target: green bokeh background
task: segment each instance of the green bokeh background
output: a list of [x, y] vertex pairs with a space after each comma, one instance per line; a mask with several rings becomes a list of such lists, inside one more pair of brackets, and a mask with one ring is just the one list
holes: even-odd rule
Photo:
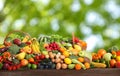
[[109, 47], [116, 46], [120, 47], [120, 4], [120, 0], [0, 0], [1, 3], [2, 1], [3, 7], [1, 4], [0, 14], [0, 43], [2, 43], [6, 35], [10, 32], [14, 30], [20, 30], [28, 33], [33, 37], [37, 37], [42, 34], [50, 35], [53, 34], [58, 34], [63, 36], [64, 37], [71, 37], [72, 32], [74, 32], [76, 36], [83, 40], [85, 40], [88, 44], [88, 50], [92, 51], [96, 51], [97, 49], [102, 48], [108, 49]]

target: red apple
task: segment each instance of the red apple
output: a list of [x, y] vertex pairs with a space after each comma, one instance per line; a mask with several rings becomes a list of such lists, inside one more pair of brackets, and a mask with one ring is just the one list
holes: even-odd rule
[[13, 43], [17, 45], [20, 45], [22, 43], [20, 39], [17, 38], [13, 40]]
[[120, 61], [117, 61], [116, 63], [116, 67], [119, 68], [120, 68]]

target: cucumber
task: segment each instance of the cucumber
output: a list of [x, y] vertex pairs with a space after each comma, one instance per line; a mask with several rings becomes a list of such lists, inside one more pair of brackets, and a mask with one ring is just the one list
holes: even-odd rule
[[72, 59], [72, 62], [75, 64], [80, 64], [83, 69], [85, 70], [86, 68], [83, 63], [80, 62], [76, 59]]

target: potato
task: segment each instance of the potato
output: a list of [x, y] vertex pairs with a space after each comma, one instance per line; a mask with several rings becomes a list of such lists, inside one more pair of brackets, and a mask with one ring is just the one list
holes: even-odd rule
[[49, 55], [45, 55], [45, 58], [49, 58]]
[[54, 59], [54, 55], [52, 54], [49, 55], [51, 59]]
[[61, 59], [60, 63], [64, 63], [63, 59], [62, 61]]
[[60, 58], [63, 59], [66, 57], [64, 55], [60, 55]]
[[52, 62], [55, 62], [55, 59], [52, 59]]
[[57, 63], [56, 66], [57, 71], [58, 70], [61, 69], [61, 63]]
[[57, 53], [56, 58], [59, 58], [61, 56], [58, 54]]
[[55, 61], [55, 63], [60, 63], [61, 61], [61, 59], [60, 58], [56, 58]]
[[54, 53], [51, 52], [47, 53], [50, 55]]
[[62, 69], [67, 69], [67, 64], [64, 63], [60, 66], [62, 66]]

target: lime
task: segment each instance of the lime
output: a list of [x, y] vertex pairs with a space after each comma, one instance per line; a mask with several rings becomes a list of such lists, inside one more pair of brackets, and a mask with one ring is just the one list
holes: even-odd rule
[[31, 64], [30, 63], [26, 66], [29, 68], [31, 68]]
[[32, 64], [31, 67], [33, 69], [37, 69], [37, 65], [36, 64]]

